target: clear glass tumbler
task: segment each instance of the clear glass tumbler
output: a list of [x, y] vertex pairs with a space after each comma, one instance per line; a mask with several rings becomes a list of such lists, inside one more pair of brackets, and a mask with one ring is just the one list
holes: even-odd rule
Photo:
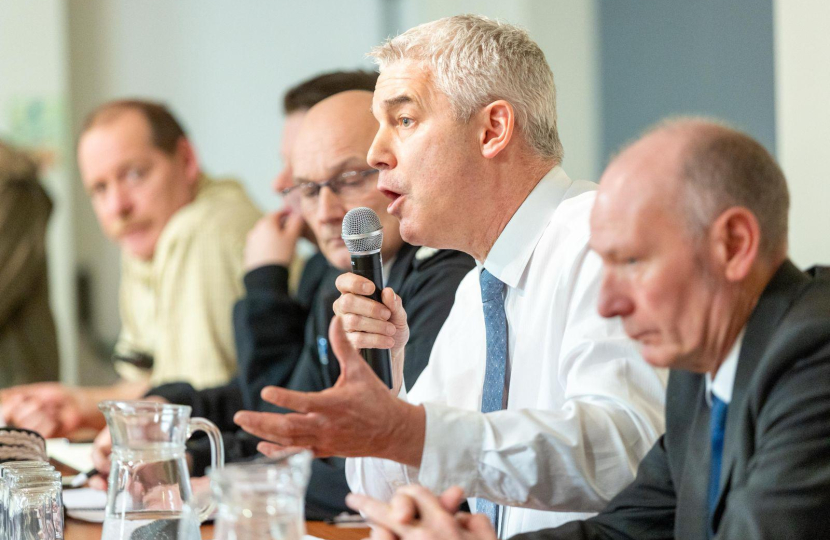
[[9, 509], [10, 491], [12, 487], [28, 482], [60, 481], [61, 476], [52, 466], [45, 462], [15, 462], [4, 464], [0, 472], [0, 540], [8, 538]]
[[12, 485], [10, 490], [7, 538], [11, 540], [62, 540], [64, 527], [62, 503], [61, 481], [33, 482], [27, 480], [22, 486]]

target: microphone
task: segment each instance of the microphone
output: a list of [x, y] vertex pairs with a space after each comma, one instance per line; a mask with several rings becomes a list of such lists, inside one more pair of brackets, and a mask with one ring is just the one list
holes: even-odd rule
[[[383, 286], [381, 248], [383, 239], [382, 226], [378, 217], [372, 209], [365, 207], [359, 207], [351, 210], [345, 215], [342, 225], [342, 237], [351, 256], [351, 262], [352, 272], [368, 279], [374, 283], [376, 289], [368, 297], [380, 303]], [[388, 387], [392, 389], [391, 355], [389, 349], [362, 349], [361, 354], [375, 373]]]

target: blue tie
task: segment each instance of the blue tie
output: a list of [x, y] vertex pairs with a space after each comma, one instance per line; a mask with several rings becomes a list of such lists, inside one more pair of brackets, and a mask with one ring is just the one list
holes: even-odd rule
[[[504, 292], [505, 284], [492, 275], [489, 271], [483, 268], [480, 277], [481, 292], [485, 324], [486, 342], [486, 367], [481, 407], [481, 412], [486, 413], [501, 410], [503, 406], [507, 353], [507, 323], [504, 305]], [[498, 505], [486, 499], [478, 498], [476, 504], [476, 511], [487, 515], [497, 531], [497, 527], [499, 510]]]
[[712, 403], [710, 415], [711, 454], [708, 493], [708, 508], [707, 531], [709, 539], [714, 536], [714, 532], [710, 526], [714, 512], [717, 499], [720, 487], [720, 479], [724, 441], [725, 427], [727, 414], [728, 404], [724, 402], [712, 394]]

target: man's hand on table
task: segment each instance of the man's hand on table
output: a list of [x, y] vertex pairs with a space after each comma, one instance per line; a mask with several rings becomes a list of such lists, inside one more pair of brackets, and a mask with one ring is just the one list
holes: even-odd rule
[[364, 515], [372, 525], [371, 538], [375, 540], [496, 540], [496, 535], [487, 516], [480, 514], [458, 513], [458, 507], [464, 499], [463, 491], [458, 487], [449, 488], [439, 498], [420, 485], [409, 485], [399, 489], [388, 504], [363, 495], [353, 494], [348, 495], [346, 501], [348, 506]]
[[3, 418], [6, 424], [34, 431], [47, 438], [67, 436], [82, 426], [89, 405], [80, 389], [72, 388], [53, 382], [18, 386], [0, 392]]
[[397, 398], [374, 373], [346, 337], [340, 317], [334, 317], [328, 334], [332, 348], [340, 364], [341, 374], [333, 387], [317, 393], [303, 393], [276, 387], [266, 387], [262, 392], [263, 399], [275, 405], [295, 411], [287, 414], [240, 411], [235, 416], [234, 421], [248, 432], [269, 442], [260, 443], [258, 450], [267, 454], [289, 447], [309, 448], [319, 457], [335, 456], [350, 457], [380, 457], [415, 466], [420, 465], [425, 433], [425, 413], [423, 407], [411, 405]]

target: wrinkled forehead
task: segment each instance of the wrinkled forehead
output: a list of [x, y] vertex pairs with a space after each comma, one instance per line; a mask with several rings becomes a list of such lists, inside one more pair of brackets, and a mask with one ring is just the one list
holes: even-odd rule
[[379, 76], [373, 98], [372, 109], [376, 114], [404, 104], [412, 104], [426, 108], [430, 106], [433, 101], [443, 95], [437, 87], [429, 67], [426, 63], [413, 60], [399, 60], [384, 67]]
[[114, 110], [92, 123], [80, 136], [78, 143], [79, 149], [86, 141], [93, 140], [97, 145], [106, 144], [114, 146], [124, 146], [128, 145], [139, 146], [154, 146], [152, 129], [147, 119], [141, 112], [132, 109]]
[[295, 142], [291, 156], [291, 164], [294, 176], [306, 180], [325, 180], [327, 175], [338, 173], [339, 168], [360, 167], [365, 166], [368, 152], [376, 130], [376, 124], [362, 121], [358, 124], [350, 123], [344, 118], [333, 118], [330, 125], [320, 124], [314, 126], [304, 125]]
[[164, 156], [162, 152], [157, 150], [153, 144], [149, 127], [143, 118], [131, 118], [125, 114], [121, 117], [108, 122], [93, 126], [82, 135], [78, 147], [78, 164], [83, 176], [93, 176], [104, 174], [126, 162], [144, 157], [149, 153], [157, 154]]

